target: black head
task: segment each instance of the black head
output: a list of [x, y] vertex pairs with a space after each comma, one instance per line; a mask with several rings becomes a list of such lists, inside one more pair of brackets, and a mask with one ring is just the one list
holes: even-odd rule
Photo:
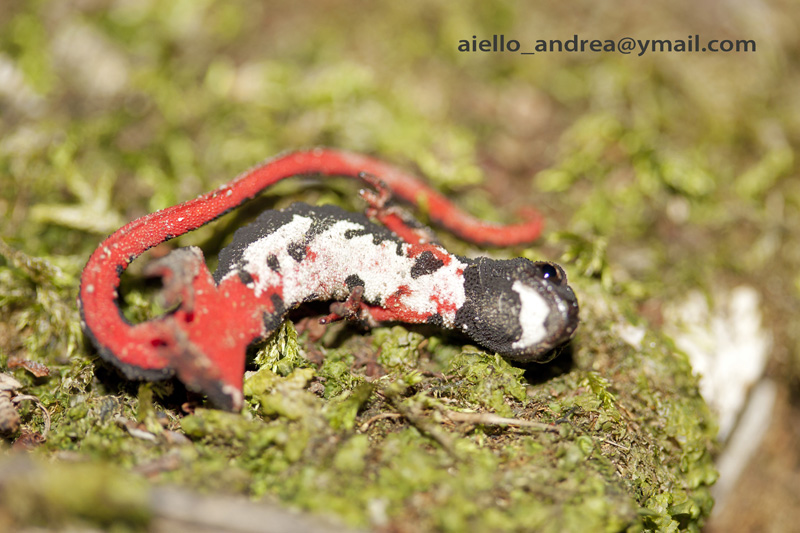
[[568, 285], [565, 273], [559, 265], [547, 262], [535, 262], [522, 258], [507, 260], [494, 260], [480, 257], [464, 270], [466, 301], [456, 314], [456, 327], [481, 345], [500, 354], [509, 359], [524, 362], [546, 362], [552, 359], [551, 350], [568, 340], [574, 332], [578, 324], [578, 304], [575, 294]]

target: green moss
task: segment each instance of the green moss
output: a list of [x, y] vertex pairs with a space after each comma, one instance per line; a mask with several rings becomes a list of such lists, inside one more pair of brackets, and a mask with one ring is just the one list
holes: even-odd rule
[[483, 407], [502, 416], [511, 416], [513, 410], [506, 402], [506, 398], [511, 398], [519, 402], [525, 400], [527, 396], [527, 391], [522, 379], [523, 370], [512, 366], [507, 362], [498, 356], [490, 356], [481, 352], [463, 352], [451, 360], [448, 372], [454, 374], [457, 385], [454, 389], [459, 398], [477, 406]]
[[272, 336], [270, 340], [256, 354], [254, 361], [260, 368], [269, 370], [282, 376], [288, 376], [296, 367], [306, 365], [306, 360], [300, 356], [299, 350], [297, 333], [291, 322], [285, 321], [281, 326]]
[[259, 412], [268, 417], [277, 416], [295, 420], [309, 415], [311, 410], [319, 403], [319, 399], [305, 390], [315, 372], [312, 368], [297, 369], [285, 377], [280, 377], [269, 369], [263, 368], [245, 380], [244, 392], [246, 397], [251, 397], [258, 405]]
[[403, 327], [397, 326], [390, 329], [380, 328], [374, 331], [373, 344], [380, 352], [377, 361], [386, 371], [409, 371], [417, 368], [420, 354], [419, 347], [424, 339], [422, 335], [410, 332]]
[[352, 392], [345, 392], [335, 398], [326, 406], [325, 412], [333, 429], [353, 430], [359, 411], [367, 404], [375, 390], [375, 386], [370, 383], [362, 383], [354, 388]]

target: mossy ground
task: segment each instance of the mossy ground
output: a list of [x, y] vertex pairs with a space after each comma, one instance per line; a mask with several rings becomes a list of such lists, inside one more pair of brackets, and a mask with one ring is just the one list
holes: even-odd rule
[[[46, 363], [53, 373], [42, 379], [14, 369], [26, 393], [38, 396], [51, 413], [54, 428], [32, 455], [49, 467], [13, 486], [0, 482], [0, 526], [82, 520], [105, 528], [144, 529], [150, 519], [142, 481], [271, 498], [358, 526], [401, 531], [697, 530], [710, 512], [714, 422], [699, 394], [687, 360], [660, 331], [660, 306], [688, 291], [747, 282], [762, 290], [777, 343], [773, 371], [792, 384], [800, 377], [797, 270], [800, 196], [794, 151], [800, 132], [797, 54], [800, 45], [782, 10], [798, 10], [779, 1], [723, 13], [686, 3], [643, 7], [631, 2], [607, 12], [602, 6], [523, 8], [514, 3], [312, 2], [301, 8], [249, 1], [11, 1], [0, 6], [0, 179], [0, 370], [15, 356]], [[569, 349], [549, 365], [519, 368], [434, 330], [392, 327], [365, 333], [339, 324], [315, 342], [288, 325], [259, 351], [245, 386], [249, 402], [241, 416], [201, 408], [188, 415], [180, 408], [187, 394], [173, 383], [144, 385], [126, 382], [100, 361], [81, 335], [75, 300], [80, 269], [101, 238], [132, 218], [196, 196], [281, 150], [324, 144], [369, 153], [418, 171], [474, 214], [495, 221], [517, 208], [535, 205], [548, 219], [547, 238], [531, 249], [493, 252], [562, 261], [580, 299], [582, 323]], [[697, 32], [707, 38], [756, 39], [759, 51], [749, 54], [459, 54], [457, 40], [503, 33], [522, 42], [577, 35], [589, 38], [680, 38]], [[177, 242], [198, 245], [212, 258], [239, 225], [261, 209], [298, 199], [361, 208], [351, 185], [308, 187], [295, 181]], [[135, 262], [125, 280], [126, 315], [137, 320], [152, 315], [154, 289], [136, 276], [145, 258]], [[23, 460], [0, 441], [2, 473]], [[23, 407], [23, 426], [37, 430], [43, 422], [35, 408]], [[449, 235], [440, 237], [459, 254], [477, 252]], [[644, 335], [639, 343], [620, 333], [632, 327]]]

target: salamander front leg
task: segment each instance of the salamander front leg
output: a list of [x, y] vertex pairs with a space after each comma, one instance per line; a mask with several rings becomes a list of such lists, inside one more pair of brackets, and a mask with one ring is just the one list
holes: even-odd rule
[[381, 179], [373, 175], [363, 172], [359, 174], [359, 179], [372, 186], [376, 190], [361, 189], [360, 195], [368, 205], [365, 214], [370, 218], [378, 221], [404, 240], [411, 244], [436, 243], [436, 237], [430, 229], [415, 219], [405, 210], [396, 205], [389, 205], [392, 198], [392, 192]]

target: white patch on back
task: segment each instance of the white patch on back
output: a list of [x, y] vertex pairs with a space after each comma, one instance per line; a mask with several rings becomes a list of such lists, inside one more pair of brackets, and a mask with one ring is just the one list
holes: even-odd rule
[[521, 305], [519, 320], [522, 331], [520, 338], [512, 344], [512, 349], [520, 349], [532, 346], [542, 341], [546, 335], [546, 331], [545, 322], [550, 312], [550, 308], [546, 300], [534, 289], [526, 285], [520, 281], [515, 281], [511, 288], [519, 294]]
[[[462, 276], [458, 272], [468, 266], [452, 256], [449, 264], [432, 273], [413, 279], [410, 272], [417, 259], [396, 254], [397, 242], [385, 241], [375, 245], [372, 234], [344, 237], [349, 230], [364, 231], [363, 225], [347, 220], [338, 221], [308, 242], [304, 259], [298, 262], [287, 253], [291, 244], [304, 241], [312, 223], [311, 217], [295, 215], [292, 220], [271, 234], [248, 245], [242, 256], [244, 269], [257, 279], [254, 290], [257, 297], [270, 286], [281, 285], [283, 290], [283, 300], [288, 308], [308, 298], [344, 300], [349, 292], [345, 280], [352, 275], [357, 275], [364, 283], [364, 300], [382, 305], [404, 285], [409, 289], [399, 299], [399, 303], [415, 312], [427, 314], [441, 313], [445, 327], [453, 327], [456, 311], [466, 302]], [[275, 255], [279, 264], [279, 272], [272, 271], [267, 264], [268, 257]]]

